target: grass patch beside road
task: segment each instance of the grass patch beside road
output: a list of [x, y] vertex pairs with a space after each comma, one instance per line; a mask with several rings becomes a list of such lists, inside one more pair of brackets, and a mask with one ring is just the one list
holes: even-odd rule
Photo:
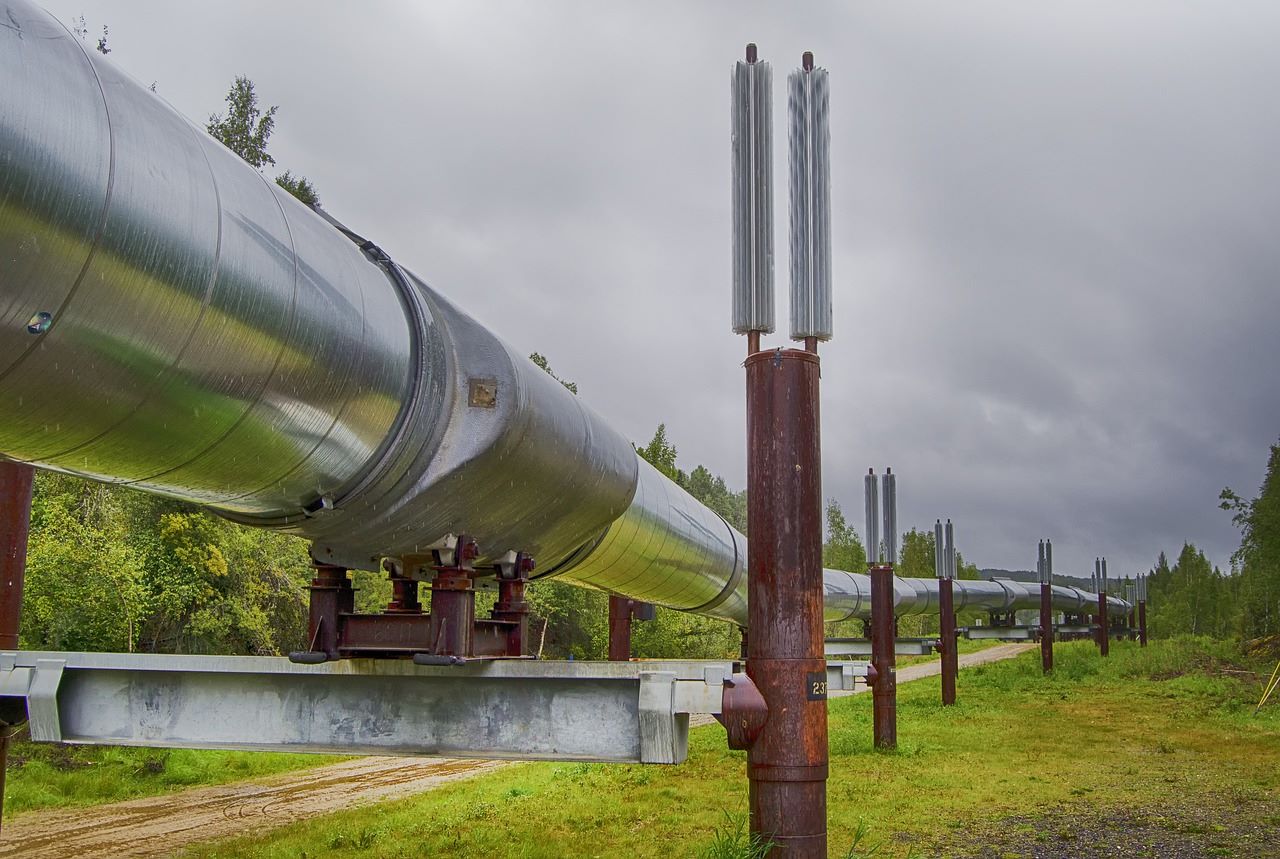
[[16, 737], [10, 746], [4, 798], [4, 816], [42, 808], [88, 805], [150, 796], [189, 786], [220, 784], [336, 762], [345, 758], [329, 756], [252, 752], [179, 750], [33, 743]]
[[[960, 672], [958, 707], [941, 708], [937, 677], [899, 687], [899, 751], [878, 753], [871, 746], [871, 695], [831, 701], [829, 825], [832, 856], [843, 856], [860, 828], [867, 831], [861, 846], [880, 840], [890, 845], [882, 856], [902, 856], [914, 846], [920, 856], [976, 855], [955, 840], [1003, 818], [1055, 809], [1083, 815], [1110, 809], [1164, 808], [1176, 820], [1176, 809], [1211, 800], [1214, 807], [1277, 809], [1280, 799], [1280, 706], [1251, 718], [1256, 682], [1226, 671], [1241, 660], [1228, 645], [1200, 640], [1113, 645], [1111, 659], [1102, 660], [1088, 641], [1058, 645], [1054, 677], [1041, 677], [1038, 652]], [[540, 857], [584, 856], [695, 857], [725, 825], [725, 814], [742, 815], [747, 807], [744, 754], [726, 750], [722, 728], [710, 726], [692, 731], [689, 762], [675, 767], [578, 764], [522, 764], [410, 798], [352, 810], [265, 833], [190, 849], [192, 857], [405, 857], [425, 855]], [[1280, 815], [1271, 824], [1280, 844]], [[1038, 836], [1031, 825], [1023, 836], [1033, 842]]]

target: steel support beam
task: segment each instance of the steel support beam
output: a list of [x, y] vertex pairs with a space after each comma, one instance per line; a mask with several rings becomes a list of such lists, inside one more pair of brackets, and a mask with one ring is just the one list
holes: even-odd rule
[[[871, 656], [873, 651], [871, 638], [839, 638], [825, 639], [824, 650], [827, 657]], [[894, 642], [895, 655], [912, 656], [924, 656], [942, 652], [941, 638], [897, 638]]]
[[1138, 624], [1140, 647], [1146, 647], [1148, 642], [1146, 612], [1146, 600], [1140, 600], [1138, 603]]
[[812, 352], [782, 349], [755, 353], [746, 359], [747, 386], [748, 520], [751, 537], [748, 552], [748, 675], [767, 703], [768, 719], [748, 750], [750, 830], [773, 841], [776, 853], [796, 859], [827, 856], [826, 783], [828, 772], [827, 693], [823, 639], [822, 509], [819, 438], [819, 358]]
[[[447, 666], [417, 665], [408, 660], [355, 659], [304, 665], [279, 657], [249, 657], [0, 651], [0, 702], [20, 712], [26, 706], [32, 740], [154, 747], [242, 749], [345, 754], [424, 755], [477, 758], [679, 763], [686, 757], [688, 718], [692, 713], [721, 713], [725, 680], [735, 669], [730, 661], [659, 661], [632, 663], [490, 660]], [[865, 662], [826, 666], [822, 677], [833, 689], [851, 689], [868, 670]]]

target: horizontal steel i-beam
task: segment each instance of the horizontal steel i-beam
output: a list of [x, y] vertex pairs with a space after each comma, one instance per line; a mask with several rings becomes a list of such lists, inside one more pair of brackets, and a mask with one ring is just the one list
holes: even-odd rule
[[[660, 763], [680, 763], [686, 758], [689, 714], [720, 712], [724, 683], [738, 667], [731, 661], [568, 662], [525, 660], [490, 660], [447, 666], [422, 666], [406, 660], [355, 659], [303, 666], [278, 657], [253, 657], [0, 651], [0, 698], [25, 699], [32, 740], [177, 748], [213, 748], [351, 754], [418, 755], [479, 758]], [[864, 662], [829, 665], [828, 680], [831, 689], [850, 689], [865, 672]]]

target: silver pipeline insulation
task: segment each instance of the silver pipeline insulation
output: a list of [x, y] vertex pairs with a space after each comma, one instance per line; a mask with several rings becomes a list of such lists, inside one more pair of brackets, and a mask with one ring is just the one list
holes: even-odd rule
[[[639, 458], [628, 441], [572, 394], [429, 285], [299, 203], [26, 0], [0, 0], [0, 131], [0, 397], [0, 456], [190, 501], [247, 524], [284, 530], [310, 539], [317, 560], [371, 570], [381, 558], [422, 552], [464, 532], [482, 547], [478, 566], [500, 564], [518, 550], [536, 557], [538, 573], [654, 603], [746, 623], [745, 537]], [[827, 619], [867, 616], [866, 576], [827, 570]], [[956, 608], [1033, 608], [1020, 585], [957, 581]], [[898, 612], [912, 615], [936, 606], [936, 581], [899, 579]], [[1089, 599], [1059, 588], [1059, 608], [1073, 611]]]

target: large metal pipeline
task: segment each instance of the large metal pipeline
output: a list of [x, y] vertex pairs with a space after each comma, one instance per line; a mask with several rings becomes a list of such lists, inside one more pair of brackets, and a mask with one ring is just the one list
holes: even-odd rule
[[[464, 532], [481, 546], [477, 566], [496, 565], [522, 551], [537, 558], [540, 575], [746, 624], [745, 537], [638, 457], [632, 446], [580, 400], [423, 281], [289, 195], [71, 34], [62, 24], [25, 0], [0, 0], [8, 23], [0, 29], [0, 400], [0, 454], [9, 459], [191, 501], [245, 524], [281, 529], [310, 539], [316, 559], [353, 568], [374, 568], [381, 558], [420, 553]], [[955, 582], [956, 610], [1004, 611], [1039, 607], [1038, 587], [1012, 582]], [[825, 571], [827, 621], [869, 616], [869, 580], [866, 575]], [[898, 579], [898, 614], [936, 612], [938, 589], [934, 579]], [[1097, 598], [1071, 588], [1054, 588], [1055, 609], [1086, 613]]]

